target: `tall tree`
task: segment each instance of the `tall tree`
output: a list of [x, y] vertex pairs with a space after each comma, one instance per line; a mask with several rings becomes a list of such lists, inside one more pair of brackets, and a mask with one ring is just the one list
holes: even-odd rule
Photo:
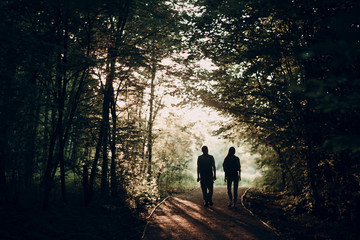
[[[358, 74], [354, 72], [359, 63], [358, 51], [345, 53], [359, 43], [350, 36], [359, 36], [359, 29], [355, 11], [359, 9], [359, 4], [352, 1], [329, 1], [325, 2], [313, 1], [222, 1], [197, 1], [198, 11], [192, 16], [196, 21], [191, 41], [194, 51], [188, 59], [201, 52], [203, 56], [209, 58], [219, 67], [211, 73], [197, 72], [202, 84], [199, 89], [199, 81], [191, 82], [191, 88], [195, 97], [200, 97], [204, 104], [215, 107], [232, 115], [236, 123], [248, 125], [247, 136], [266, 146], [273, 146], [281, 161], [285, 171], [284, 177], [289, 179], [295, 189], [302, 185], [307, 186], [301, 190], [311, 203], [311, 208], [316, 211], [325, 211], [331, 204], [332, 200], [328, 198], [331, 189], [324, 184], [324, 179], [335, 184], [333, 174], [338, 174], [344, 177], [341, 181], [347, 186], [351, 183], [352, 189], [340, 187], [342, 194], [359, 191], [354, 186], [356, 180], [350, 177], [349, 172], [358, 176], [357, 164], [353, 165], [348, 161], [358, 155], [357, 147], [339, 143], [338, 139], [351, 139], [356, 143], [359, 135], [357, 132], [350, 133], [348, 126], [354, 123], [342, 114], [351, 115], [353, 120], [358, 119], [358, 109], [354, 108], [354, 102], [360, 100], [352, 94], [357, 90]], [[278, 161], [273, 161], [270, 165], [274, 169]], [[295, 174], [291, 171], [292, 167], [298, 169]], [[351, 97], [344, 99], [345, 91]], [[349, 211], [353, 206], [348, 205], [345, 211]], [[336, 164], [343, 164], [348, 167], [343, 168]], [[340, 55], [338, 48], [345, 54]], [[335, 59], [347, 59], [342, 62]], [[188, 72], [194, 74], [194, 68]], [[337, 148], [335, 142], [342, 146]], [[213, 82], [205, 81], [212, 78]], [[346, 42], [347, 47], [341, 45]], [[342, 204], [337, 203], [340, 209]]]

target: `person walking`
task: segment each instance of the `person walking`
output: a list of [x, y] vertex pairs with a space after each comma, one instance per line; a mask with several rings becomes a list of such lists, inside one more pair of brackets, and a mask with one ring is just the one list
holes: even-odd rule
[[203, 194], [203, 198], [205, 202], [204, 206], [206, 207], [214, 205], [213, 204], [212, 198], [213, 192], [213, 184], [216, 179], [216, 170], [215, 161], [213, 156], [208, 154], [208, 150], [207, 146], [203, 146], [202, 149], [203, 154], [202, 155], [198, 157], [197, 164], [197, 179], [198, 183], [200, 180], [201, 189]]
[[[236, 207], [238, 191], [238, 184], [240, 180], [241, 182], [241, 170], [240, 159], [236, 156], [235, 155], [235, 149], [234, 147], [230, 147], [227, 155], [224, 160], [223, 164], [223, 168], [225, 173], [225, 177], [224, 181], [227, 182], [227, 188], [228, 196], [230, 201], [228, 207], [232, 206]], [[234, 188], [233, 193], [234, 195], [232, 197], [232, 193], [231, 188], [233, 182], [234, 184]]]

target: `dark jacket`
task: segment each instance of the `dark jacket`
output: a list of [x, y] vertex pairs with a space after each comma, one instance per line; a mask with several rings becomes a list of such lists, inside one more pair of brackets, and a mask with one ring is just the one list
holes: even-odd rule
[[198, 164], [199, 172], [201, 177], [213, 177], [213, 171], [212, 167], [215, 165], [215, 161], [213, 156], [211, 155], [204, 155], [204, 154], [198, 157]]
[[238, 177], [238, 171], [241, 171], [240, 159], [237, 156], [233, 155], [232, 156], [228, 156], [224, 159], [223, 166], [223, 167], [225, 174], [226, 177]]

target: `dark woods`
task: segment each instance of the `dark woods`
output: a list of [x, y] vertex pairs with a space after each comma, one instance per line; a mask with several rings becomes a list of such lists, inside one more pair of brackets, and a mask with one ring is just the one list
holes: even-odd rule
[[[154, 80], [157, 72], [164, 69], [160, 64], [161, 60], [170, 55], [179, 44], [176, 23], [178, 15], [172, 8], [172, 4], [161, 0], [149, 1], [116, 0], [92, 1], [33, 1], [11, 0], [0, 3], [0, 41], [1, 107], [0, 170], [1, 202], [22, 201], [25, 194], [40, 199], [44, 208], [49, 209], [53, 200], [61, 198], [64, 203], [69, 202], [68, 193], [81, 192], [84, 203], [89, 204], [95, 195], [102, 198], [117, 197], [127, 200], [130, 206], [137, 207], [159, 196], [157, 185], [165, 171], [152, 162], [152, 150], [154, 143], [153, 124], [157, 112], [161, 107], [161, 103], [153, 90], [161, 80]], [[166, 172], [180, 172], [178, 164], [186, 166], [185, 162], [172, 164]], [[161, 166], [166, 167], [170, 160], [166, 157]], [[150, 95], [146, 89], [151, 89]]]
[[[190, 150], [189, 135], [172, 122], [165, 134], [172, 137], [172, 143], [167, 142], [154, 133], [154, 121], [162, 105], [160, 97], [155, 94], [158, 82], [157, 72], [167, 70], [184, 81], [187, 101], [200, 101], [234, 118], [218, 132], [231, 139], [246, 138], [261, 156], [257, 161], [264, 174], [256, 183], [272, 190], [286, 191], [292, 197], [298, 212], [310, 212], [352, 224], [359, 222], [360, 202], [360, 126], [360, 71], [360, 33], [359, 2], [348, 0], [288, 0], [229, 1], [215, 0], [183, 1], [194, 6], [184, 5], [183, 11], [176, 11], [183, 2], [177, 0], [177, 9], [168, 1], [112, 0], [42, 1], [10, 0], [0, 2], [0, 108], [0, 199], [1, 203], [23, 200], [22, 196], [27, 195], [41, 201], [44, 208], [50, 208], [54, 199], [70, 202], [69, 192], [81, 192], [83, 203], [88, 204], [98, 198], [120, 197], [136, 207], [157, 197], [161, 181], [166, 181], [167, 187], [177, 180], [186, 163], [179, 161]], [[180, 71], [166, 69], [160, 63], [163, 58], [178, 56], [179, 51], [186, 52], [185, 67]], [[213, 71], [196, 68], [194, 64], [200, 56], [210, 59], [218, 67]]]
[[293, 196], [293, 203], [299, 213], [309, 211], [333, 219], [340, 219], [351, 225], [359, 221], [360, 203], [360, 171], [359, 167], [360, 147], [360, 104], [360, 21], [357, 15], [360, 11], [359, 1], [344, 0], [340, 1], [295, 0], [291, 1], [258, 0], [260, 1], [207, 1], [198, 9], [205, 14], [197, 18], [196, 29], [193, 36], [197, 49], [220, 67], [212, 73], [198, 73], [207, 84], [207, 88], [194, 88], [195, 82], [188, 85], [195, 95], [200, 97], [205, 104], [216, 108], [233, 116], [234, 120], [219, 131], [231, 138], [246, 136], [253, 144], [255, 152], [262, 152], [262, 157], [257, 161], [264, 173], [263, 178], [257, 183], [273, 190], [285, 190]]

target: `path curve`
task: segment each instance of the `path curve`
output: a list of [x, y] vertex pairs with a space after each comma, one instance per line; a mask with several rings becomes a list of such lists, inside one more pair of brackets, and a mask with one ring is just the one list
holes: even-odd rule
[[246, 188], [239, 188], [239, 201], [236, 208], [227, 208], [228, 198], [226, 192], [226, 187], [218, 186], [214, 188], [213, 204], [215, 205], [206, 209], [203, 205], [202, 194], [200, 188], [194, 190], [190, 192], [182, 194], [169, 198], [158, 207], [150, 219], [143, 239], [150, 240], [168, 239], [197, 240], [220, 240], [224, 239], [259, 240], [276, 240], [280, 238], [269, 229], [240, 204], [240, 198], [246, 190]]

